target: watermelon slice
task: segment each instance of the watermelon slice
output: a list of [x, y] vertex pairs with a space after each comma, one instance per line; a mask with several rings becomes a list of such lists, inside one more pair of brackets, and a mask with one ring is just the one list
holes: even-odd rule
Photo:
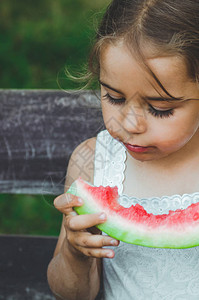
[[151, 213], [147, 213], [145, 209], [139, 204], [133, 205], [129, 208], [125, 208], [119, 204], [118, 200], [119, 196], [117, 187], [102, 187], [104, 186], [96, 187], [86, 182], [79, 177], [70, 187], [67, 192], [77, 196], [83, 199], [84, 203], [81, 207], [74, 207], [75, 211], [79, 214], [88, 214], [105, 212], [107, 216], [107, 221], [104, 223], [96, 226], [101, 230], [112, 237], [127, 243], [150, 247], [165, 248], [189, 248], [199, 245], [199, 203], [195, 203], [184, 209], [178, 209], [175, 211], [171, 211], [167, 214], [155, 215]]

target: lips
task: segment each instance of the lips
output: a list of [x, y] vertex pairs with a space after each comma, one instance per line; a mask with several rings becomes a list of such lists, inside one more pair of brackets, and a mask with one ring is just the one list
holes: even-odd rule
[[124, 146], [129, 150], [133, 152], [140, 153], [148, 151], [149, 147], [145, 147], [138, 145], [133, 145], [126, 143], [124, 143]]

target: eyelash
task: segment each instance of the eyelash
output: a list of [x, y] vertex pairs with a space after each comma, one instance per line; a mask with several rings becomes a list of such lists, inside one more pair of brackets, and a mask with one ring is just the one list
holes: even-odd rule
[[[148, 103], [148, 112], [155, 117], [160, 118], [164, 118], [169, 117], [173, 115], [173, 109], [165, 110], [164, 111], [155, 109], [152, 105]], [[108, 100], [110, 104], [116, 105], [120, 105], [124, 103], [125, 99], [126, 98], [119, 98], [117, 99], [110, 96], [111, 95], [107, 93], [107, 94], [102, 97], [107, 100]]]

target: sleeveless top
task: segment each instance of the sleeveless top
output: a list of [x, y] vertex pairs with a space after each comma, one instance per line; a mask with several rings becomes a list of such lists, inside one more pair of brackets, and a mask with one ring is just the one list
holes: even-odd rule
[[[186, 249], [172, 249], [150, 248], [120, 242], [120, 246], [107, 248], [114, 248], [115, 256], [113, 259], [103, 258], [103, 287], [104, 289], [103, 300], [186, 300], [199, 300], [199, 247], [195, 247]], [[177, 195], [140, 199], [123, 194], [123, 185], [126, 155], [126, 149], [120, 142], [112, 138], [108, 131], [104, 130], [97, 135], [95, 154], [94, 184], [97, 186], [102, 185], [118, 186], [118, 190], [120, 197], [120, 204], [127, 207], [137, 203], [141, 204], [149, 213], [158, 214], [168, 213], [169, 210], [175, 210], [179, 208], [186, 208], [193, 203], [199, 202], [199, 192], [191, 194]]]

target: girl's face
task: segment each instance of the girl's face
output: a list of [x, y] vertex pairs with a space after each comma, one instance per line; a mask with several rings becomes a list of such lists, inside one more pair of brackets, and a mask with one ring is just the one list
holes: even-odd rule
[[[136, 159], [142, 161], [150, 161], [165, 158], [177, 153], [182, 155], [186, 155], [194, 150], [199, 149], [199, 101], [195, 100], [183, 101], [180, 102], [169, 97], [146, 70], [136, 60], [126, 47], [122, 44], [115, 46], [111, 45], [106, 47], [101, 54], [100, 67], [101, 99], [103, 116], [106, 128], [113, 137], [124, 143], [130, 155]], [[146, 62], [169, 94], [177, 98], [190, 99], [199, 99], [199, 88], [195, 82], [191, 81], [187, 73], [186, 65], [182, 58], [176, 56], [164, 57], [147, 58]], [[171, 100], [169, 103], [165, 99]]]

